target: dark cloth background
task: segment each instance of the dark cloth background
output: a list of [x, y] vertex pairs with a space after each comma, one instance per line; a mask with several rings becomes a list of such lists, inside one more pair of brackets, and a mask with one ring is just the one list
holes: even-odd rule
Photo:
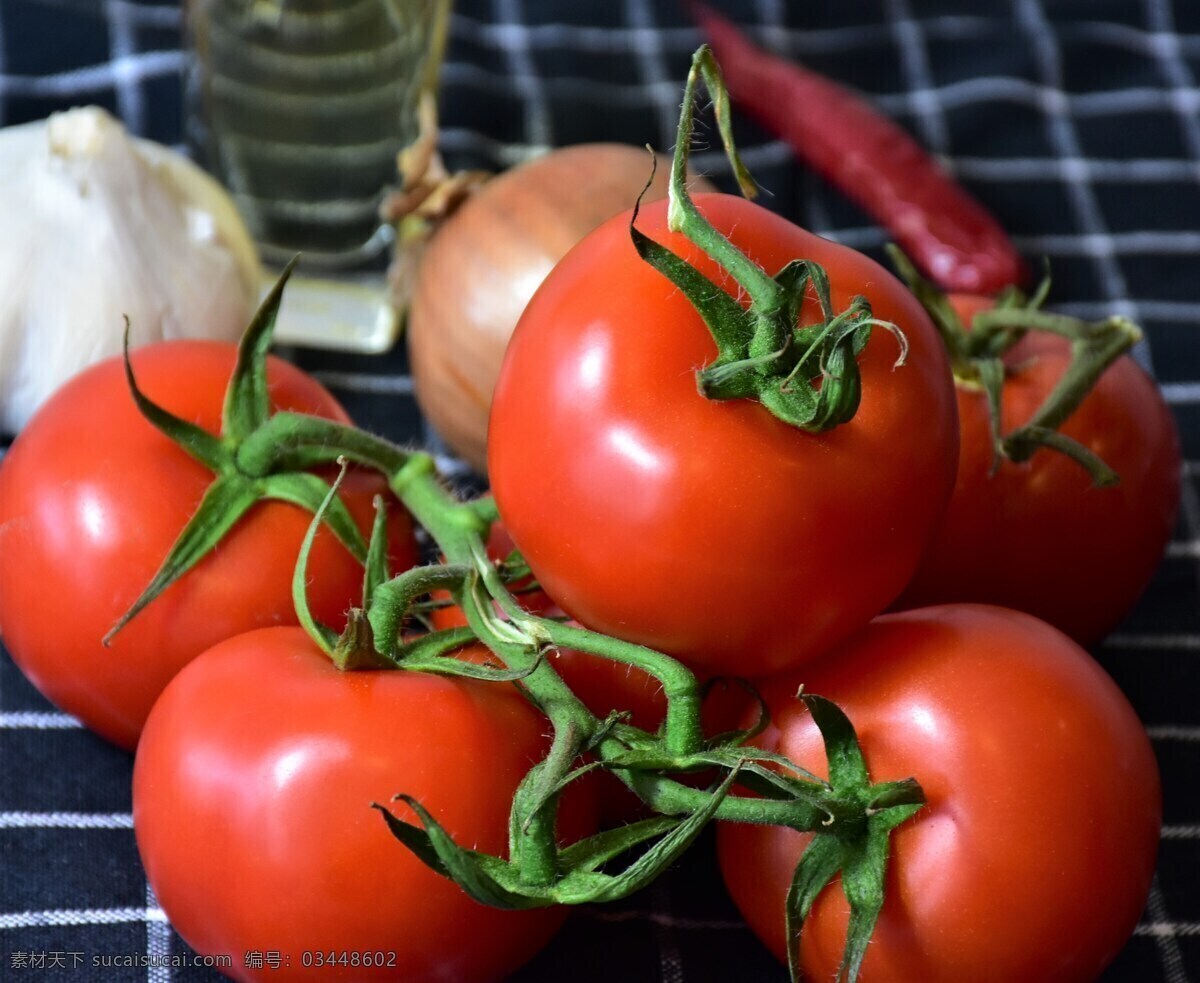
[[[935, 152], [999, 218], [1029, 257], [1048, 256], [1055, 274], [1052, 307], [1085, 317], [1127, 313], [1148, 332], [1136, 356], [1156, 374], [1178, 419], [1187, 461], [1181, 521], [1159, 575], [1136, 612], [1094, 652], [1128, 694], [1149, 729], [1164, 774], [1165, 814], [1159, 873], [1140, 925], [1103, 980], [1182, 983], [1200, 972], [1200, 707], [1198, 703], [1200, 515], [1195, 479], [1200, 450], [1200, 87], [1200, 4], [1187, 0], [866, 0], [855, 2], [726, 1], [718, 5], [766, 45], [858, 88]], [[0, 660], [0, 978], [16, 980], [210, 980], [211, 969], [88, 969], [93, 954], [186, 954], [146, 886], [135, 849], [130, 816], [130, 756], [106, 745], [43, 701], [4, 655]], [[603, 139], [670, 148], [687, 59], [701, 39], [672, 0], [457, 0], [443, 82], [443, 150], [453, 166], [504, 167], [548, 146]], [[0, 124], [17, 124], [75, 104], [98, 103], [120, 116], [135, 133], [181, 145], [181, 13], [176, 3], [135, 0], [0, 0]], [[647, 892], [611, 907], [579, 910], [548, 949], [514, 978], [524, 983], [555, 980], [782, 981], [786, 975], [743, 926], [712, 871], [712, 838], [705, 838], [685, 861]], [[784, 146], [743, 118], [736, 125], [747, 161], [769, 194], [763, 203], [821, 233], [878, 255], [884, 234], [837, 192], [796, 163]], [[402, 345], [384, 358], [288, 351], [331, 386], [361, 424], [394, 438], [432, 443], [415, 406]], [[711, 145], [697, 156], [698, 167], [731, 191], [727, 165]], [[27, 968], [30, 959], [71, 964], [81, 968]]]

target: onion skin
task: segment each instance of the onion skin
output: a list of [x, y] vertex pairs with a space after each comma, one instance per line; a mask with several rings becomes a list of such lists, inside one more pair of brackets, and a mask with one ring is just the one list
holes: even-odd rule
[[[612, 143], [579, 145], [558, 149], [518, 166], [487, 182], [452, 215], [433, 237], [422, 259], [408, 316], [408, 339], [417, 403], [440, 437], [481, 475], [485, 472], [487, 419], [492, 395], [505, 347], [527, 302], [556, 263], [584, 236], [607, 219], [633, 205], [649, 175], [650, 162], [645, 148]], [[646, 201], [666, 197], [670, 162], [662, 155]], [[704, 178], [694, 178], [690, 186], [697, 192], [715, 190]]]

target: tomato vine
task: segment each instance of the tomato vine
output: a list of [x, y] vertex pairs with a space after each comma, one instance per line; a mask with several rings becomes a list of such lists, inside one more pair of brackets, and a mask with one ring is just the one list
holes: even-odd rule
[[[336, 481], [317, 510], [295, 570], [294, 593], [301, 620], [316, 642], [343, 668], [407, 670], [515, 683], [550, 721], [554, 735], [549, 755], [531, 769], [513, 801], [508, 859], [460, 847], [416, 800], [398, 796], [419, 815], [421, 826], [402, 820], [385, 804], [376, 804], [396, 838], [432, 868], [455, 880], [476, 900], [499, 907], [520, 908], [616, 900], [644, 887], [681, 854], [710, 820], [780, 825], [846, 843], [862, 843], [859, 850], [813, 852], [796, 877], [804, 886], [788, 910], [798, 919], [818, 873], [823, 886], [842, 867], [872, 865], [871, 874], [856, 873], [848, 883], [868, 882], [875, 887], [849, 898], [858, 915], [847, 942], [847, 966], [858, 965], [880, 904], [888, 833], [922, 806], [922, 791], [915, 779], [871, 784], [850, 722], [835, 705], [814, 694], [800, 695], [825, 736], [830, 761], [849, 763], [826, 782], [768, 752], [745, 745], [753, 730], [707, 739], [700, 728], [701, 685], [679, 661], [651, 649], [523, 611], [484, 549], [493, 514], [490, 501], [459, 501], [442, 485], [430, 454], [406, 450], [349, 426], [282, 411], [258, 425], [239, 450], [239, 460], [252, 471], [283, 472], [338, 460], [370, 465], [385, 473], [392, 491], [439, 545], [446, 562], [412, 569], [391, 578], [385, 572], [382, 506], [365, 558], [364, 609], [351, 612], [346, 629], [337, 636], [308, 615], [305, 593], [307, 559], [315, 533], [336, 498]], [[544, 654], [559, 645], [636, 666], [661, 681], [667, 705], [666, 719], [657, 734], [632, 726], [617, 713], [601, 721], [566, 686]], [[606, 767], [651, 806], [658, 815], [560, 848], [555, 839], [555, 810], [563, 789], [593, 767]], [[404, 637], [416, 601], [434, 589], [448, 591], [465, 612], [469, 626]], [[501, 665], [478, 664], [455, 658], [455, 652], [472, 639], [483, 641]], [[253, 358], [240, 365], [230, 389], [234, 401], [257, 389], [242, 376], [261, 370]], [[723, 777], [706, 790], [680, 783], [675, 776], [715, 767]], [[617, 874], [599, 869], [637, 847], [644, 848]], [[268, 335], [278, 291], [254, 324]], [[191, 524], [181, 538], [180, 551], [190, 552]], [[734, 793], [735, 783], [752, 791], [752, 796]], [[580, 764], [589, 755], [600, 764]]]
[[[810, 259], [794, 258], [772, 277], [716, 229], [693, 203], [687, 189], [687, 163], [694, 125], [693, 109], [698, 81], [703, 80], [713, 100], [720, 134], [742, 193], [751, 198], [757, 191], [734, 146], [729, 102], [719, 68], [710, 50], [704, 45], [695, 54], [684, 93], [669, 188], [668, 231], [681, 232], [726, 270], [751, 299], [747, 308], [714, 284], [692, 265], [638, 230], [636, 206], [629, 229], [639, 256], [678, 286], [702, 317], [718, 346], [718, 359], [696, 372], [699, 391], [710, 399], [754, 398], [778, 419], [809, 432], [820, 432], [850, 421], [856, 413], [862, 393], [858, 361], [874, 327], [885, 327], [896, 336], [901, 350], [896, 365], [904, 364], [908, 341], [897, 325], [873, 317], [870, 303], [865, 296], [855, 296], [846, 310], [835, 313], [827, 271]], [[811, 292], [817, 297], [821, 320], [797, 327], [806, 296]]]

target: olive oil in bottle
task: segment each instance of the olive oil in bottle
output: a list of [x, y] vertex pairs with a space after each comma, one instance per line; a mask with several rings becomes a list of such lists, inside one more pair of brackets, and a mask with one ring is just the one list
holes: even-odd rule
[[450, 0], [188, 0], [187, 17], [194, 55], [188, 78], [189, 137], [198, 158], [229, 190], [268, 264], [279, 263], [301, 251], [305, 268], [317, 270], [383, 269], [393, 231], [379, 220], [379, 206], [388, 188], [397, 182], [397, 153], [417, 137], [417, 105], [423, 93], [434, 89], [444, 42]]

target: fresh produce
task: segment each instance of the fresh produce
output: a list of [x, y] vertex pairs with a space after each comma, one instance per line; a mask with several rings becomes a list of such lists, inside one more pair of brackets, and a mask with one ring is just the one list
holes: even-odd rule
[[[862, 966], [863, 983], [936, 983], [982, 979], [1028, 983], [1091, 983], [1128, 940], [1145, 902], [1153, 873], [1161, 816], [1158, 772], [1149, 740], [1124, 696], [1091, 658], [1063, 635], [1030, 616], [987, 606], [959, 605], [884, 616], [802, 674], [805, 687], [835, 700], [855, 723], [867, 766], [876, 780], [917, 774], [928, 804], [893, 836], [882, 909]], [[824, 887], [839, 856], [852, 863], [858, 847], [775, 827], [721, 824], [718, 856], [730, 893], [752, 928], [781, 960], [790, 953], [782, 910], [787, 905], [811, 906], [798, 945], [799, 966], [807, 980], [833, 980], [840, 965], [848, 919], [843, 891], [868, 889], [849, 877]], [[756, 742], [835, 782], [811, 715], [795, 700], [796, 678], [789, 676], [763, 688], [773, 721]], [[798, 886], [791, 872], [805, 850], [812, 880]], [[852, 773], [859, 763], [842, 760], [835, 767]]]
[[907, 608], [954, 601], [989, 602], [1033, 613], [1087, 645], [1097, 642], [1126, 616], [1153, 576], [1174, 528], [1181, 487], [1181, 452], [1172, 414], [1151, 377], [1125, 352], [1141, 335], [1134, 326], [1118, 318], [1093, 324], [1043, 312], [1014, 294], [995, 302], [969, 294], [944, 297], [896, 257], [944, 335], [956, 377], [961, 446], [955, 488], [945, 520], [896, 607]]
[[[509, 587], [521, 588], [523, 572], [502, 569], [487, 557], [485, 542], [497, 514], [490, 498], [459, 502], [442, 484], [428, 454], [403, 449], [339, 421], [285, 411], [242, 419], [236, 461], [247, 473], [287, 473], [340, 459], [377, 469], [427, 533], [445, 561], [392, 573], [384, 554], [386, 515], [379, 508], [366, 553], [361, 606], [352, 607], [341, 634], [316, 619], [307, 602], [307, 585], [313, 576], [311, 544], [337, 494], [332, 488], [315, 514], [292, 576], [293, 599], [305, 635], [291, 634], [306, 652], [323, 653], [319, 674], [337, 687], [388, 685], [353, 680], [421, 673], [486, 680], [511, 696], [513, 683], [550, 725], [549, 749], [542, 761], [530, 760], [511, 797], [507, 851], [481, 850], [469, 835], [460, 842], [445, 816], [402, 787], [393, 801], [375, 803], [392, 835], [436, 872], [452, 877], [474, 900], [517, 911], [619, 899], [647, 885], [689, 845], [711, 818], [776, 824], [842, 840], [869, 819], [883, 837], [921, 806], [921, 789], [911, 778], [872, 784], [864, 774], [852, 800], [770, 754], [743, 747], [748, 732], [706, 735], [700, 721], [704, 689], [693, 672], [665, 654], [521, 608]], [[197, 730], [225, 735], [219, 744], [242, 744], [255, 714], [270, 735], [322, 714], [295, 710], [303, 701], [277, 672], [252, 671], [285, 695], [280, 703], [262, 711], [255, 700], [223, 702], [232, 678], [221, 672], [206, 696], [182, 696], [216, 664], [227, 665], [240, 678], [265, 633], [230, 640], [190, 664], [163, 696], [139, 749], [138, 791], [143, 773], [177, 776], [216, 803], [198, 825], [208, 830], [239, 810], [230, 804], [245, 793], [226, 780], [213, 787], [187, 777], [193, 758], [220, 775], [220, 755], [196, 735], [163, 741], [159, 732], [207, 706]], [[780, 418], [846, 419], [857, 402], [858, 361], [873, 326], [862, 300], [809, 341], [825, 374], [819, 392], [805, 386], [799, 394], [767, 375], [763, 409]], [[634, 668], [661, 683], [666, 708], [654, 732], [632, 725], [623, 712], [595, 715], [563, 681], [547, 653], [568, 648]], [[560, 817], [580, 779], [599, 768], [608, 771], [638, 793], [658, 814], [593, 836], [560, 842]], [[161, 872], [152, 830], [177, 826], [177, 818], [148, 820], [135, 808], [147, 868], [168, 910], [205, 909], [190, 936], [203, 940], [211, 912], [235, 905], [226, 888], [234, 870], [214, 882]], [[836, 707], [816, 696], [804, 698], [823, 721], [831, 755], [840, 759], [856, 746], [848, 722]], [[441, 590], [462, 610], [468, 625], [423, 632], [418, 626]], [[270, 841], [257, 841], [256, 855], [306, 827], [310, 809], [302, 801], [298, 819], [288, 810], [272, 813]], [[280, 295], [276, 290], [243, 348], [259, 352], [265, 344]], [[250, 769], [274, 778], [245, 783], [268, 793], [281, 772], [305, 765], [295, 755]], [[820, 272], [806, 265], [782, 276], [797, 294], [815, 279], [818, 300], [828, 306]], [[699, 51], [689, 81], [688, 102], [701, 75], [719, 96], [719, 79], [706, 49]], [[262, 359], [233, 381], [233, 392], [261, 391]], [[718, 387], [728, 397], [740, 382], [737, 364]], [[648, 239], [639, 245], [659, 265], [671, 265]], [[476, 638], [487, 646], [482, 659], [462, 649]], [[138, 404], [152, 419], [163, 412], [142, 395]], [[184, 885], [183, 902], [167, 900], [176, 881]], [[672, 176], [676, 190], [685, 171], [680, 155]], [[183, 790], [171, 786], [164, 799], [179, 804]], [[734, 794], [738, 782], [767, 796]], [[848, 951], [857, 959], [864, 939], [854, 938]], [[335, 783], [327, 775], [314, 780], [325, 790]], [[241, 943], [234, 941], [199, 942], [207, 948]], [[347, 708], [334, 706], [330, 720], [339, 721]], [[720, 118], [722, 134], [729, 141], [729, 118]], [[175, 426], [177, 440], [197, 435]], [[863, 908], [858, 914], [869, 926], [874, 914]], [[424, 966], [436, 965], [438, 955], [426, 953]]]
[[[483, 184], [442, 224], [423, 254], [408, 315], [407, 328], [416, 394], [423, 412], [443, 439], [481, 473], [485, 470], [488, 409], [504, 350], [525, 305], [554, 265], [572, 246], [606, 219], [631, 207], [652, 169], [648, 150], [623, 144], [584, 144], [553, 150], [520, 165]], [[660, 177], [651, 184], [647, 199], [661, 198], [666, 192], [666, 180]], [[698, 191], [713, 190], [704, 178], [694, 178], [691, 185]]]
[[[497, 498], [456, 498], [431, 457], [354, 428], [308, 377], [266, 359], [283, 282], [268, 297], [236, 352], [184, 341], [127, 352], [123, 401], [98, 368], [64, 389], [64, 408], [30, 424], [0, 470], [0, 552], [66, 610], [113, 603], [107, 638], [118, 646], [158, 611], [171, 632], [205, 622], [183, 602], [254, 528], [275, 497], [302, 507], [303, 537], [235, 566], [242, 575], [208, 594], [208, 620], [282, 572], [292, 606], [174, 666], [137, 746], [134, 829], [151, 887], [180, 933], [202, 952], [232, 956], [238, 978], [493, 979], [525, 961], [562, 921], [562, 906], [614, 901], [646, 887], [716, 819], [729, 890], [776, 952], [819, 978], [959, 979], [994, 971], [999, 979], [1091, 979], [1128, 937], [1148, 888], [1161, 816], [1157, 773], [1145, 734], [1115, 686], [1071, 640], [1026, 614], [965, 605], [874, 617], [914, 569], [953, 488], [958, 437], [946, 328], [881, 268], [735, 198], [690, 198], [684, 181], [697, 86], [706, 85], [739, 183], [750, 186], [732, 143], [728, 99], [710, 50], [699, 49], [689, 74], [666, 207], [632, 212], [581, 241], [539, 290], [514, 337], [496, 399], [489, 455]], [[991, 451], [1017, 462], [1044, 447], [1103, 482], [1109, 477], [1098, 456], [1054, 428], [1129, 340], [1123, 321], [1094, 326], [1034, 318], [1072, 339], [1071, 385], [1014, 430], [990, 427]], [[98, 470], [146, 512], [174, 502], [163, 474], [189, 474], [191, 498], [143, 568], [113, 548], [79, 583], [50, 580], [92, 541], [142, 543], [142, 525], [94, 495], [77, 506], [61, 495]], [[789, 669], [764, 685], [766, 700], [731, 733], [705, 726], [705, 675], [726, 667], [739, 674]], [[984, 346], [976, 377], [991, 409], [1000, 405], [1000, 359], [1025, 329], [1006, 308], [977, 317], [965, 347]], [[619, 781], [645, 803], [646, 818], [593, 833], [593, 773]], [[78, 421], [76, 400], [151, 448], [146, 460], [117, 464], [96, 425]], [[371, 470], [403, 506], [376, 494], [371, 524], [338, 486]], [[0, 618], [5, 637], [30, 609], [44, 627], [60, 612], [26, 595]], [[41, 500], [78, 518], [29, 534]], [[435, 562], [415, 567], [408, 516], [422, 526]], [[213, 350], [225, 353], [219, 389], [197, 365]], [[641, 716], [626, 686], [638, 679], [658, 701]], [[142, 579], [126, 593], [101, 577], [129, 567]], [[39, 539], [62, 540], [58, 563], [39, 566]], [[19, 484], [45, 472], [54, 483], [23, 499]], [[322, 593], [342, 564], [351, 571], [331, 602]], [[256, 952], [280, 953], [280, 969], [245, 958]], [[78, 470], [50, 467], [61, 447]], [[599, 698], [592, 682], [625, 679]], [[31, 434], [52, 450], [22, 451]], [[507, 529], [529, 563], [502, 542]]]
[[743, 198], [708, 194], [691, 201], [680, 178], [691, 132], [688, 92], [670, 200], [642, 208], [630, 242], [630, 213], [610, 220], [579, 243], [554, 270], [528, 305], [508, 348], [492, 403], [488, 470], [502, 519], [540, 584], [566, 612], [588, 627], [673, 654], [706, 674], [761, 675], [798, 665], [863, 625], [901, 592], [941, 517], [953, 480], [958, 441], [952, 384], [942, 344], [911, 292], [869, 258], [807, 232]]
[[[1153, 382], [1124, 352], [1141, 336], [1133, 325], [1115, 318], [1093, 325], [1041, 313], [1035, 302], [1025, 316], [1016, 286], [1024, 277], [1022, 262], [1002, 228], [901, 129], [832, 81], [761, 50], [703, 2], [690, 6], [723, 63], [732, 97], [769, 129], [785, 138], [800, 157], [855, 199], [894, 236], [902, 251], [902, 267], [943, 334], [956, 376], [961, 437], [958, 477], [947, 518], [897, 608], [952, 601], [992, 602], [1037, 614], [1085, 644], [1093, 644], [1119, 623], [1150, 581], [1172, 532], [1179, 499], [1180, 452], [1171, 414]], [[946, 300], [933, 285], [955, 292]]]
[[[482, 905], [398, 845], [371, 807], [402, 792], [415, 796], [451, 834], [478, 849], [502, 854], [507, 846], [507, 809], [529, 766], [545, 753], [544, 721], [511, 686], [401, 671], [339, 671], [302, 629], [277, 627], [251, 632], [221, 643], [192, 662], [171, 682], [149, 717], [134, 771], [134, 820], [139, 851], [156, 896], [176, 929], [197, 952], [235, 956], [231, 975], [237, 980], [466, 981], [499, 980], [531, 957], [559, 927], [566, 908], [502, 911]], [[580, 800], [564, 814], [563, 833], [574, 838], [589, 831], [590, 803]], [[243, 953], [279, 952], [285, 965], [244, 966]], [[417, 818], [402, 802], [394, 804], [397, 814]]]
[[[391, 574], [385, 556], [386, 514], [378, 510], [366, 556], [362, 606], [353, 608], [341, 634], [320, 623], [306, 602], [314, 538], [337, 491], [331, 489], [312, 521], [292, 578], [293, 597], [304, 632], [275, 629], [240, 635], [210, 650], [180, 672], [156, 705], [138, 750], [135, 778], [135, 826], [150, 882], [182, 933], [205, 951], [226, 952], [259, 937], [244, 928], [236, 872], [271, 857], [268, 896], [288, 895], [312, 881], [335, 884], [350, 849], [338, 826], [359, 831], [343, 798], [349, 773], [396, 774], [405, 784], [390, 801], [374, 801], [393, 836], [436, 872], [453, 878], [474, 900], [515, 911], [619, 899], [646, 885], [687, 848], [710, 818], [778, 823], [824, 835], [845, 835], [843, 826], [826, 822], [832, 808], [850, 825], [872, 814], [903, 820], [920, 804], [920, 787], [910, 780], [861, 787], [861, 800], [848, 806], [833, 799], [836, 791], [799, 775], [776, 775], [759, 760], [778, 760], [741, 747], [745, 734], [705, 737], [700, 728], [701, 685], [685, 667], [660, 653], [521, 610], [485, 551], [484, 536], [495, 513], [489, 500], [458, 502], [443, 488], [428, 454], [408, 452], [339, 422], [283, 411], [257, 421], [242, 446], [258, 448], [276, 468], [349, 456], [379, 469], [443, 552], [447, 562]], [[428, 673], [488, 681], [487, 692], [515, 697], [514, 682], [545, 717], [530, 733], [540, 737], [547, 719], [553, 733], [542, 761], [522, 750], [515, 758], [524, 772], [511, 790], [507, 851], [481, 847], [470, 830], [458, 841], [456, 813], [411, 791], [445, 789], [447, 774], [463, 775], [462, 760], [425, 762], [422, 748], [452, 745], [496, 778], [505, 742], [493, 727], [466, 741], [479, 722], [458, 723], [449, 742], [441, 730], [450, 714], [435, 701], [413, 696], [403, 680], [414, 673], [426, 688]], [[621, 713], [598, 718], [565, 685], [544, 652], [564, 646], [635, 667], [661, 681], [667, 700], [664, 721], [654, 734], [630, 725]], [[560, 826], [572, 828], [569, 805], [577, 781], [598, 766], [611, 771], [663, 813], [616, 829], [559, 843]], [[447, 590], [466, 615], [469, 627], [414, 633], [412, 616], [436, 590]], [[359, 873], [367, 894], [353, 895], [336, 909], [353, 916], [336, 937], [373, 947], [381, 936], [358, 907], [379, 896], [380, 883]], [[415, 936], [406, 979], [445, 974], [433, 931]], [[263, 919], [281, 936], [284, 924], [302, 920], [302, 933], [282, 937], [306, 948], [325, 936], [288, 903], [279, 922]], [[742, 771], [768, 785], [774, 800], [729, 795]], [[846, 725], [837, 708], [814, 697], [809, 702], [837, 725], [829, 738], [843, 754]], [[679, 783], [673, 776], [715, 769], [714, 784], [702, 789]], [[511, 968], [511, 954], [498, 948], [504, 963], [467, 967], [467, 979]], [[197, 844], [212, 836], [219, 850], [212, 864], [194, 864]], [[262, 693], [239, 685], [247, 671], [279, 697], [263, 708]], [[420, 884], [396, 898], [402, 917], [408, 904], [430, 904]], [[317, 794], [332, 821], [312, 827]], [[390, 755], [352, 753], [379, 740]], [[479, 656], [462, 648], [476, 636], [488, 646]], [[402, 725], [380, 721], [411, 719], [422, 739]], [[360, 852], [349, 864], [359, 872], [370, 858]], [[349, 839], [360, 851], [370, 849], [361, 835]], [[461, 929], [461, 908], [445, 919]], [[298, 866], [293, 851], [317, 869]]]
[[[328, 484], [315, 476], [261, 473], [250, 479], [234, 463], [242, 400], [222, 405], [239, 352], [231, 342], [173, 341], [143, 347], [132, 354], [133, 371], [148, 397], [186, 421], [181, 447], [144, 417], [130, 391], [120, 357], [92, 366], [55, 393], [13, 443], [0, 468], [0, 634], [18, 666], [49, 699], [110, 741], [132, 749], [156, 697], [182, 665], [220, 640], [260, 626], [297, 623], [290, 588], [292, 566], [309, 521], [309, 511], [320, 504]], [[312, 604], [329, 623], [344, 624], [345, 610], [361, 591], [363, 530], [370, 530], [373, 496], [387, 489], [378, 477], [363, 473], [348, 478], [338, 531], [358, 551], [359, 559], [327, 529], [317, 539]], [[269, 405], [349, 423], [344, 411], [321, 385], [288, 363], [271, 358], [265, 388], [244, 394]], [[189, 531], [167, 566], [172, 575], [155, 583], [161, 594], [105, 645], [104, 640], [152, 581], [185, 525]], [[398, 570], [417, 560], [410, 523], [402, 509], [392, 510], [392, 560]], [[224, 533], [220, 549], [205, 555], [213, 543], [203, 538]], [[210, 510], [188, 524], [203, 498]], [[214, 484], [214, 469], [226, 479]], [[214, 436], [224, 427], [225, 443]]]
[[237, 339], [258, 304], [260, 276], [256, 249], [224, 189], [187, 159], [158, 144], [130, 138], [120, 124], [100, 108], [87, 107], [54, 114], [46, 120], [0, 130], [0, 212], [6, 216], [0, 256], [0, 434], [17, 432], [52, 391], [85, 366], [120, 352], [126, 316], [134, 345], [167, 338]]
[[889, 232], [926, 275], [946, 290], [994, 294], [1025, 279], [1025, 266], [1000, 224], [948, 174], [912, 137], [858, 96], [829, 79], [757, 47], [735, 25], [698, 0], [690, 0], [688, 4], [722, 64], [732, 98], [762, 125], [785, 140], [799, 157], [860, 205]]

